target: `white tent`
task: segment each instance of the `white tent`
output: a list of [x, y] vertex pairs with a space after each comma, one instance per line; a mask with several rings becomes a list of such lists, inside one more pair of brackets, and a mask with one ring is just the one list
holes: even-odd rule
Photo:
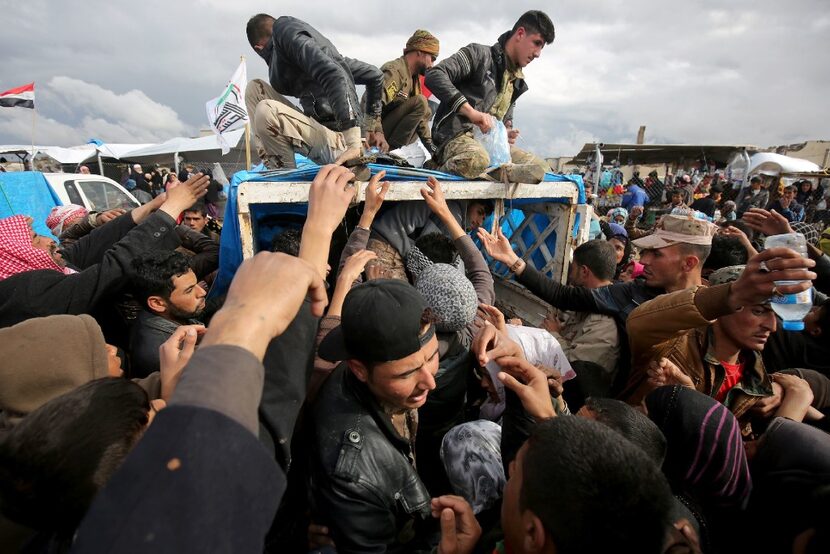
[[822, 169], [818, 165], [810, 161], [773, 153], [762, 152], [751, 155], [748, 175], [760, 174], [772, 176], [777, 176], [783, 173], [803, 173], [820, 171]]
[[[143, 145], [135, 145], [140, 147], [119, 154], [118, 158], [132, 161], [152, 163], [170, 161], [175, 154], [181, 154], [189, 161], [193, 162], [210, 161], [218, 160], [222, 155], [216, 135], [211, 135], [192, 139], [180, 137], [174, 138], [159, 144]], [[244, 133], [244, 128], [223, 134], [232, 149], [228, 156], [238, 156], [239, 152], [234, 152]]]

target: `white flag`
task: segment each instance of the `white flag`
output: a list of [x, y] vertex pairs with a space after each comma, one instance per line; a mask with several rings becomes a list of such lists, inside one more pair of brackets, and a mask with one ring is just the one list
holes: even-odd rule
[[245, 92], [247, 80], [245, 60], [242, 60], [239, 66], [231, 78], [226, 88], [220, 96], [207, 102], [206, 107], [209, 124], [211, 128], [217, 136], [219, 143], [222, 147], [222, 155], [227, 154], [230, 150], [230, 146], [223, 137], [223, 133], [243, 127], [249, 121], [245, 103]]

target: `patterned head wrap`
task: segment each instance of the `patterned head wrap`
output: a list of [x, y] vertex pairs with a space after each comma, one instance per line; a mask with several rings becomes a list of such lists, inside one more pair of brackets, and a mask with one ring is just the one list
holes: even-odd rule
[[436, 319], [436, 330], [443, 332], [453, 332], [461, 330], [472, 322], [476, 315], [478, 304], [477, 294], [472, 284], [465, 275], [453, 266], [438, 263], [430, 266], [423, 270], [417, 278], [416, 289], [420, 292]]
[[807, 243], [817, 247], [820, 239], [820, 233], [813, 225], [802, 222], [792, 222], [790, 225], [794, 232], [803, 234]]
[[420, 29], [414, 32], [407, 42], [404, 50], [404, 54], [414, 51], [422, 51], [437, 57], [439, 54], [439, 42], [437, 38], [426, 30]]
[[82, 206], [71, 204], [61, 206], [54, 206], [46, 220], [46, 225], [57, 238], [63, 233], [65, 223], [72, 220], [85, 217], [89, 214], [88, 210]]
[[0, 281], [21, 272], [43, 269], [50, 269], [66, 273], [65, 269], [59, 266], [47, 252], [32, 245], [32, 236], [29, 221], [25, 216], [17, 215], [0, 220]]
[[469, 502], [474, 512], [478, 513], [494, 505], [500, 498], [506, 482], [500, 447], [501, 427], [492, 421], [478, 420], [459, 425], [449, 430], [443, 438], [440, 455], [450, 482], [455, 492]]

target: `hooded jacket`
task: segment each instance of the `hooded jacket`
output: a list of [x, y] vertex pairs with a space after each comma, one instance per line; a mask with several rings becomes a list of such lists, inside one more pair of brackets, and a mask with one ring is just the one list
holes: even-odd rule
[[[476, 44], [467, 45], [426, 72], [425, 81], [426, 86], [441, 102], [435, 115], [432, 134], [435, 144], [440, 148], [453, 138], [464, 132], [472, 130], [473, 125], [467, 118], [460, 115], [458, 111], [466, 102], [480, 112], [488, 112], [493, 105], [499, 93], [506, 66], [504, 46], [513, 31], [507, 31], [499, 37], [498, 42], [491, 46]], [[508, 128], [512, 126], [513, 110], [516, 100], [529, 89], [523, 78], [518, 78], [513, 84], [514, 89], [510, 107], [502, 120]]]
[[293, 17], [283, 15], [274, 22], [271, 39], [259, 53], [268, 64], [270, 84], [278, 93], [298, 98], [305, 114], [334, 131], [345, 131], [360, 125], [362, 114], [354, 83], [366, 85], [367, 107], [366, 131], [379, 130], [380, 121], [383, 74], [378, 68], [364, 62], [342, 56], [331, 42], [309, 24]]
[[[0, 366], [0, 429], [17, 424], [21, 418], [53, 399], [66, 393], [90, 381], [109, 376], [106, 343], [101, 328], [92, 316], [84, 315], [54, 315], [46, 317], [29, 319], [13, 326], [0, 329], [0, 359], [5, 360]], [[146, 391], [150, 399], [161, 398], [161, 387], [159, 373], [154, 373], [146, 378], [134, 381]]]

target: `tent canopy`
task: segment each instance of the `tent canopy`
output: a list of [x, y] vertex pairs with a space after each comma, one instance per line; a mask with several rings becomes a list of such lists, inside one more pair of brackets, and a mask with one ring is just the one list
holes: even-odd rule
[[810, 161], [774, 153], [763, 152], [752, 155], [750, 159], [750, 163], [748, 174], [755, 174], [757, 173], [774, 176], [783, 173], [807, 173], [820, 171], [821, 169], [818, 165]]
[[[684, 145], [662, 144], [615, 144], [599, 143], [600, 150], [606, 163], [616, 159], [623, 165], [646, 165], [663, 164], [690, 160], [705, 159], [723, 164], [727, 163], [734, 152], [744, 148], [749, 152], [756, 152], [759, 148], [749, 145]], [[597, 143], [586, 143], [581, 150], [569, 163], [575, 164], [586, 163], [596, 150]]]

